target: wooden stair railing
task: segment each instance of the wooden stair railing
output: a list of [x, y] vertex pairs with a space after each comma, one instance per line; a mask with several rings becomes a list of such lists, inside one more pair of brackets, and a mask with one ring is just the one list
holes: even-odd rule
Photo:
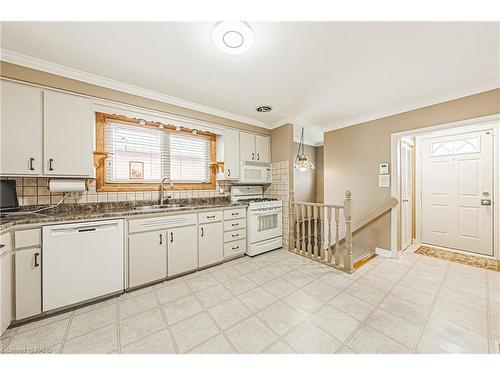
[[[315, 260], [350, 273], [353, 271], [352, 246], [352, 225], [351, 221], [352, 203], [351, 192], [346, 190], [344, 205], [337, 205], [306, 202], [292, 202], [291, 219], [294, 224], [293, 239], [291, 242], [290, 251]], [[341, 209], [343, 212], [345, 227], [345, 235], [344, 252], [341, 260], [340, 245], [340, 232], [339, 227]], [[335, 233], [332, 237], [333, 225]]]
[[[352, 238], [353, 233], [362, 228], [394, 207], [399, 202], [393, 197], [364, 214], [352, 224], [352, 196], [350, 191], [346, 191], [343, 205], [339, 205], [305, 202], [292, 202], [291, 219], [294, 224], [293, 237], [291, 242], [290, 251], [349, 273], [353, 273]], [[340, 231], [341, 210], [344, 218], [344, 228]], [[344, 239], [344, 252], [341, 251], [341, 243]]]

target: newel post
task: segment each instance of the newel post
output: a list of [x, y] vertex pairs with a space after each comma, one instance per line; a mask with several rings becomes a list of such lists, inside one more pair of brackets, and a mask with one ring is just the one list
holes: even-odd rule
[[353, 268], [352, 255], [352, 230], [351, 226], [352, 212], [352, 205], [351, 192], [346, 190], [345, 195], [344, 207], [345, 225], [345, 245], [344, 264], [344, 268], [346, 272], [351, 272]]

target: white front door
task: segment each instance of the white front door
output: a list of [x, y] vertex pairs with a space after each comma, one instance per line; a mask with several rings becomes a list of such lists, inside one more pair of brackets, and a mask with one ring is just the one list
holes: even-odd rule
[[413, 146], [403, 142], [401, 145], [401, 240], [402, 250], [404, 250], [411, 245], [413, 236], [413, 179]]
[[421, 152], [422, 158], [421, 188], [422, 198], [422, 242], [427, 244], [440, 246], [487, 255], [493, 255], [493, 212], [492, 208], [493, 198], [493, 130], [487, 130], [456, 135], [423, 139]]

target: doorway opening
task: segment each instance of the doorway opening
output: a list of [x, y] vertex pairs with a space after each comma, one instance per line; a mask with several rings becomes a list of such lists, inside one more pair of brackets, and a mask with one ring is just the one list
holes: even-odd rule
[[468, 254], [500, 259], [498, 250], [500, 214], [494, 203], [499, 194], [499, 178], [498, 167], [500, 163], [498, 148], [500, 137], [500, 116], [488, 116], [488, 117], [400, 133], [392, 135], [392, 147], [393, 183], [391, 187], [392, 196], [401, 203], [391, 211], [391, 249], [393, 258], [398, 256], [398, 251], [415, 250], [422, 245]]

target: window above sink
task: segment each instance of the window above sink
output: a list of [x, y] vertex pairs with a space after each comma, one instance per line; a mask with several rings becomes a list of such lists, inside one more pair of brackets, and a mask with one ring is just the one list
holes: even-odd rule
[[101, 192], [112, 191], [157, 190], [162, 179], [166, 177], [174, 184], [174, 190], [207, 189], [214, 189], [216, 181], [215, 168], [215, 134], [208, 132], [191, 129], [174, 124], [164, 124], [121, 116], [96, 113], [96, 156], [98, 160], [96, 169], [97, 191]]

